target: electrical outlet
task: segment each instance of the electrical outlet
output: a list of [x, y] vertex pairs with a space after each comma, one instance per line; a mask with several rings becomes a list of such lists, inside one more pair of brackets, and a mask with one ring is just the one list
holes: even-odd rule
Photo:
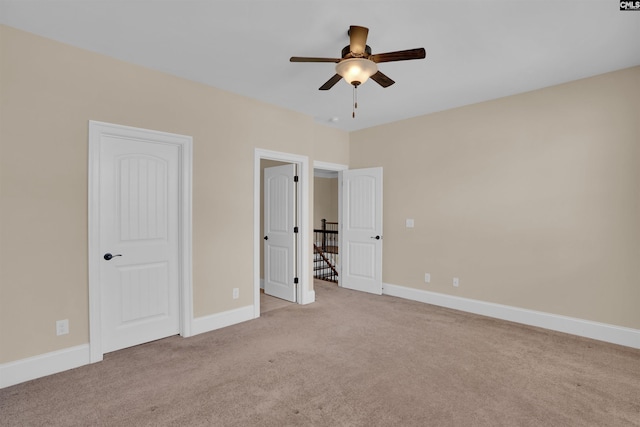
[[454, 287], [458, 287], [459, 285], [459, 278], [455, 277], [453, 279], [453, 285]]
[[425, 273], [424, 279], [425, 283], [430, 283], [431, 277], [430, 278], [430, 273]]
[[56, 321], [56, 333], [58, 336], [68, 334], [69, 332], [69, 320], [67, 319], [63, 319], [65, 320], [60, 320]]
[[233, 288], [233, 299], [238, 299], [239, 297], [239, 288]]

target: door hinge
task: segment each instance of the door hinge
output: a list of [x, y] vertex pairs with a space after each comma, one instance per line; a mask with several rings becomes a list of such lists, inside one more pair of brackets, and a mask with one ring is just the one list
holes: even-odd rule
[[299, 178], [296, 174], [294, 177], [294, 182], [298, 182], [299, 180]]
[[299, 231], [299, 229], [296, 225], [294, 228], [294, 233], [298, 233]]
[[298, 277], [295, 277], [294, 280], [294, 284], [298, 284], [299, 282], [299, 281]]

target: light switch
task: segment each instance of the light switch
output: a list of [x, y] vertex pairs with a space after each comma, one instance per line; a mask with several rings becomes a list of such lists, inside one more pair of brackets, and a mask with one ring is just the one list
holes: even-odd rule
[[414, 219], [406, 219], [406, 228], [414, 228]]

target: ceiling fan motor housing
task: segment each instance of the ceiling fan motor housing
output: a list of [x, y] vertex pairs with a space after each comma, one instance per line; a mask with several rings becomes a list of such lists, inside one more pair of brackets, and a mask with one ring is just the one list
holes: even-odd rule
[[[352, 57], [356, 57], [354, 56], [353, 56], [350, 49], [350, 45], [346, 45], [342, 50], [342, 58]], [[361, 56], [367, 58], [371, 55], [371, 49], [369, 45], [366, 45], [365, 48], [364, 54]]]

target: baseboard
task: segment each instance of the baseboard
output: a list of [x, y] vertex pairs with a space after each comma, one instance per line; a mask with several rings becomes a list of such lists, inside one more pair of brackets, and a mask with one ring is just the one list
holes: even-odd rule
[[458, 310], [542, 328], [621, 345], [640, 349], [640, 330], [575, 318], [481, 301], [384, 283], [383, 288], [383, 294]]
[[310, 304], [314, 302], [315, 302], [315, 291], [313, 290], [309, 290], [304, 294], [304, 298], [301, 302], [302, 305]]
[[82, 366], [90, 363], [90, 356], [89, 343], [77, 346], [68, 348], [31, 357], [3, 364], [0, 364], [0, 388], [11, 386], [17, 384]]
[[[383, 294], [486, 316], [589, 338], [611, 343], [640, 349], [640, 330], [536, 311], [432, 292], [385, 283], [383, 287]], [[90, 363], [90, 350], [89, 343], [68, 348], [3, 364], [0, 364], [0, 389], [17, 384], [82, 366]], [[200, 334], [254, 319], [254, 306], [250, 305], [225, 312], [194, 319], [192, 325], [192, 335]], [[303, 304], [315, 302], [315, 291], [309, 291]]]
[[192, 336], [229, 326], [246, 321], [254, 319], [254, 305], [249, 305], [240, 308], [198, 318], [193, 319], [192, 324]]
[[[90, 363], [90, 348], [89, 344], [77, 346], [27, 358], [4, 364], [0, 364], [0, 388], [6, 387], [82, 366]], [[250, 305], [236, 309], [192, 320], [191, 335], [196, 335], [246, 321], [254, 319], [254, 306]]]

